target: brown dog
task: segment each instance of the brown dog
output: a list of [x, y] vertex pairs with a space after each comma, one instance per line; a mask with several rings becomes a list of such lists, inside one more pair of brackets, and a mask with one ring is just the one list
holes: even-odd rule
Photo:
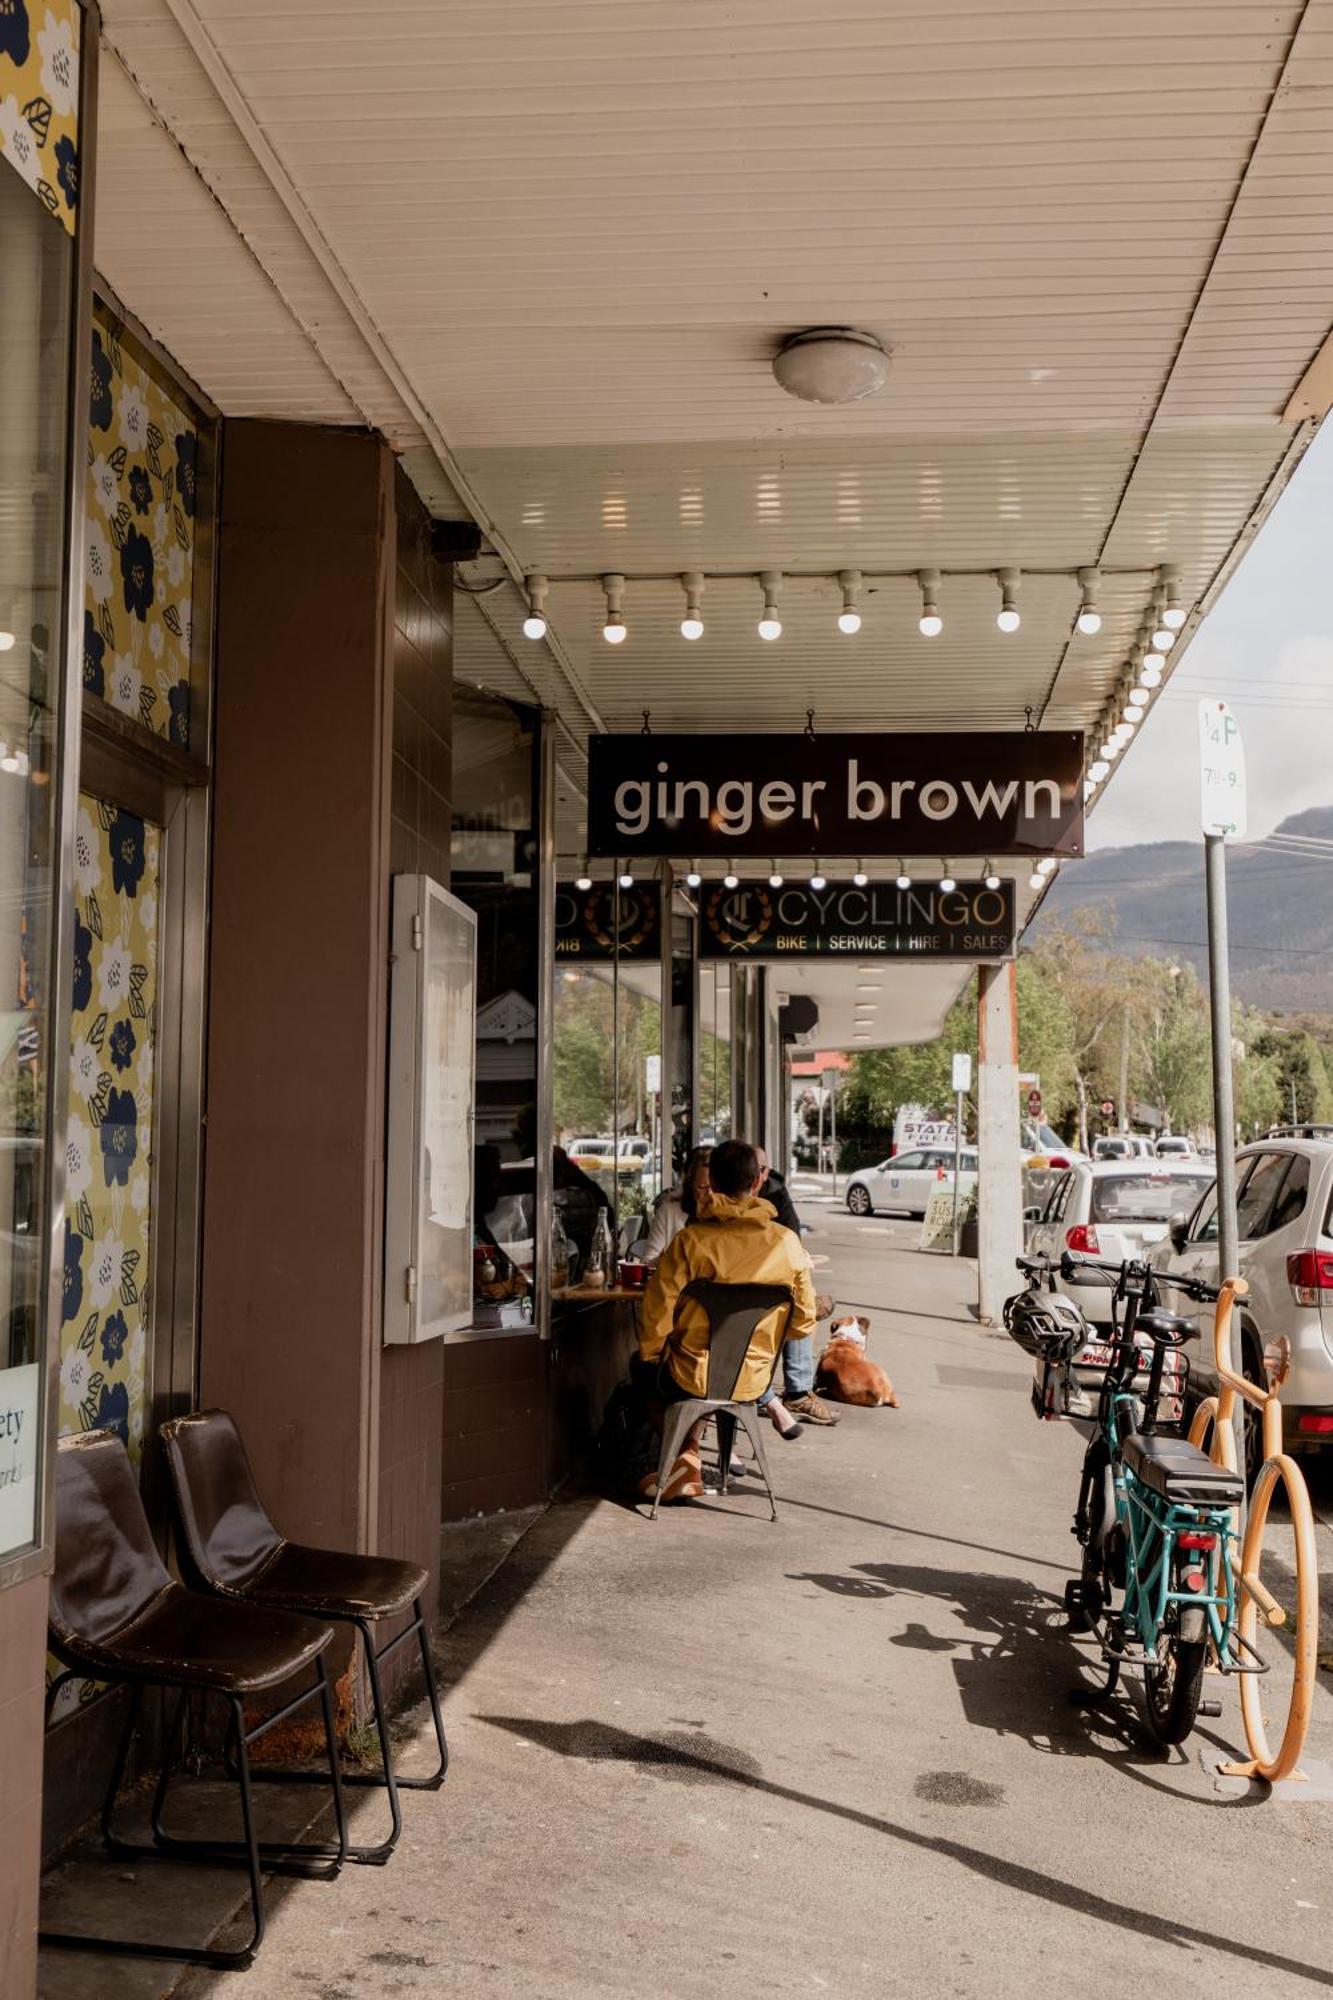
[[844, 1314], [834, 1319], [830, 1329], [830, 1340], [818, 1359], [816, 1385], [832, 1399], [854, 1405], [874, 1407], [899, 1407], [899, 1399], [888, 1376], [866, 1357], [869, 1319], [862, 1315]]

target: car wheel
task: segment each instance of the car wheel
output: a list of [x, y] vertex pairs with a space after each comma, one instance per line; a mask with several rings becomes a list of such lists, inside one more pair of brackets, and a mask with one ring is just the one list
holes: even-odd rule
[[854, 1183], [848, 1189], [846, 1197], [846, 1206], [851, 1215], [863, 1217], [870, 1215], [873, 1211], [868, 1191], [863, 1184]]

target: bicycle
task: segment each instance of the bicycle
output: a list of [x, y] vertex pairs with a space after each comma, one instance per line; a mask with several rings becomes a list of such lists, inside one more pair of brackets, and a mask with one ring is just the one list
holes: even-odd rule
[[[1242, 1677], [1242, 1711], [1253, 1756], [1249, 1764], [1225, 1767], [1234, 1774], [1274, 1779], [1294, 1769], [1309, 1719], [1318, 1620], [1313, 1521], [1298, 1469], [1270, 1447], [1281, 1418], [1276, 1389], [1260, 1390], [1224, 1366], [1233, 1300], [1247, 1289], [1240, 1279], [1215, 1288], [1199, 1280], [1164, 1276], [1134, 1259], [1115, 1266], [1065, 1252], [1060, 1259], [1019, 1259], [1029, 1287], [1005, 1303], [1006, 1327], [1042, 1367], [1033, 1402], [1044, 1417], [1078, 1416], [1090, 1407], [1074, 1383], [1075, 1358], [1106, 1360], [1072, 1529], [1083, 1548], [1082, 1571], [1065, 1586], [1070, 1630], [1095, 1634], [1109, 1671], [1098, 1701], [1114, 1694], [1122, 1668], [1137, 1665], [1144, 1673], [1149, 1728], [1163, 1746], [1183, 1743], [1200, 1715], [1220, 1714], [1220, 1703], [1202, 1699], [1205, 1667]], [[1270, 1755], [1253, 1683], [1268, 1670], [1255, 1645], [1258, 1610], [1274, 1624], [1286, 1617], [1258, 1576], [1268, 1502], [1279, 1478], [1286, 1484], [1297, 1526], [1297, 1686], [1280, 1753]], [[1222, 1399], [1202, 1405], [1190, 1438], [1160, 1428], [1164, 1392], [1174, 1420], [1183, 1410], [1189, 1369], [1179, 1348], [1197, 1330], [1194, 1322], [1163, 1310], [1159, 1290], [1165, 1283], [1199, 1303], [1213, 1302]], [[1256, 1505], [1238, 1562], [1237, 1521], [1245, 1487], [1234, 1463], [1229, 1420], [1238, 1394], [1265, 1407], [1266, 1462], [1256, 1487]], [[1083, 1278], [1100, 1272], [1113, 1286], [1110, 1340], [1090, 1329], [1077, 1305], [1057, 1292], [1057, 1276]], [[1213, 1421], [1215, 1457], [1199, 1449], [1208, 1421]], [[1308, 1535], [1298, 1513], [1303, 1499]]]

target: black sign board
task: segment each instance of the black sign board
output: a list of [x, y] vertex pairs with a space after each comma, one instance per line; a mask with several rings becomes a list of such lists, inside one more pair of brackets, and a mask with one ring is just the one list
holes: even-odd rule
[[593, 961], [660, 961], [662, 946], [661, 912], [662, 894], [660, 882], [652, 880], [619, 890], [614, 881], [599, 882], [586, 892], [569, 883], [557, 883], [555, 895], [555, 953], [556, 959]]
[[963, 732], [809, 735], [593, 735], [589, 740], [589, 852], [608, 857], [646, 855], [724, 859], [735, 856], [1080, 855], [1083, 841], [1083, 738], [1080, 732]]
[[734, 890], [712, 881], [700, 888], [700, 956], [706, 958], [905, 958], [947, 960], [995, 960], [1013, 955], [1015, 935], [1014, 890], [1009, 880], [993, 891], [979, 881], [959, 882], [948, 892], [924, 881], [902, 891], [889, 881], [860, 886], [830, 880], [822, 891], [794, 882], [775, 890], [766, 883], [742, 881]]

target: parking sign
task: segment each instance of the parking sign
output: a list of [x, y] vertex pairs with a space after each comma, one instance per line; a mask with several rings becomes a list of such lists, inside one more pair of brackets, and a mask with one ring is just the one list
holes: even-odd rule
[[1238, 722], [1225, 700], [1206, 699], [1199, 702], [1201, 770], [1201, 825], [1205, 835], [1243, 837], [1246, 830], [1246, 789], [1244, 754]]

